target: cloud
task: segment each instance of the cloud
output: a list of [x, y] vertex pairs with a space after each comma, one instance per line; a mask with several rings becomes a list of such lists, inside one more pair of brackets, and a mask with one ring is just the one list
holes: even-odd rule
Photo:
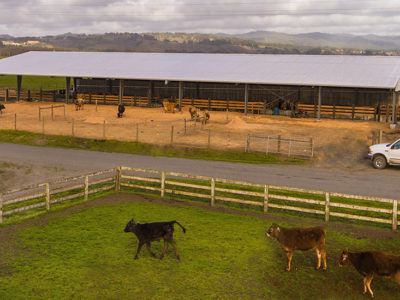
[[31, 0], [22, 1], [3, 0], [0, 4], [0, 34], [8, 34], [16, 36], [38, 36], [67, 33], [142, 32], [160, 32], [239, 33], [258, 30], [277, 31], [291, 33], [316, 32], [393, 35], [400, 32], [400, 2], [396, 0], [379, 1], [363, 0], [288, 0], [284, 1], [266, 0], [139, 0]]

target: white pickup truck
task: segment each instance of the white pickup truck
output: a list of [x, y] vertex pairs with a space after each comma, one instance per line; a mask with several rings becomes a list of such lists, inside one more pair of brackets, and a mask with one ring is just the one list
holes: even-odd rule
[[389, 165], [400, 165], [400, 138], [394, 142], [387, 144], [376, 144], [369, 147], [368, 156], [372, 161], [373, 167], [377, 169], [382, 169]]

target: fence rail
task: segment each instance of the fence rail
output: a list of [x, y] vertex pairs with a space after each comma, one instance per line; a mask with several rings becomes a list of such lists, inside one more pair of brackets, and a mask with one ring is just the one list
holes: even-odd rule
[[[324, 216], [325, 221], [329, 221], [331, 217], [337, 217], [342, 219], [357, 220], [374, 223], [391, 224], [393, 230], [397, 230], [398, 224], [398, 200], [393, 199], [346, 194], [290, 187], [259, 184], [242, 181], [193, 175], [184, 173], [142, 169], [127, 167], [117, 167], [117, 190], [124, 188], [132, 188], [160, 193], [162, 197], [179, 195], [199, 199], [207, 199], [212, 207], [216, 201], [220, 201], [262, 207], [266, 214], [270, 208]], [[145, 173], [139, 176], [134, 173]]]
[[[194, 175], [177, 172], [172, 172], [119, 166], [117, 168], [80, 176], [73, 177], [49, 183], [35, 185], [20, 189], [16, 189], [0, 195], [0, 225], [3, 221], [3, 217], [12, 215], [29, 210], [45, 207], [48, 211], [51, 205], [72, 199], [81, 198], [87, 200], [88, 195], [112, 189], [118, 192], [122, 189], [133, 189], [137, 192], [146, 190], [158, 194], [162, 197], [173, 197], [177, 199], [181, 197], [209, 202], [211, 206], [215, 206], [218, 201], [238, 205], [256, 206], [263, 209], [264, 213], [269, 213], [271, 209], [287, 212], [292, 212], [322, 216], [327, 223], [332, 217], [336, 218], [391, 225], [392, 230], [396, 230], [399, 224], [398, 217], [398, 200], [394, 199], [354, 195], [291, 187], [262, 184], [228, 179]], [[66, 187], [62, 185], [71, 184]], [[102, 176], [96, 179], [95, 176]]]
[[249, 152], [254, 151], [267, 153], [276, 153], [289, 156], [300, 157], [312, 158], [314, 153], [314, 144], [312, 138], [292, 137], [287, 137], [279, 135], [274, 136], [266, 135], [251, 134], [247, 134], [246, 145], [245, 152]]
[[[12, 190], [0, 195], [0, 225], [3, 221], [3, 217], [12, 215], [29, 210], [42, 207], [46, 207], [46, 210], [50, 210], [50, 206], [53, 204], [76, 198], [82, 197], [86, 200], [88, 199], [88, 195], [103, 191], [110, 190], [115, 188], [115, 169], [111, 169], [84, 175], [59, 180], [52, 183], [45, 183], [33, 185], [19, 189]], [[100, 179], [95, 179], [96, 176], [104, 176]], [[83, 180], [83, 183], [75, 183], [80, 180]], [[103, 186], [95, 187], [99, 184]], [[88, 179], [93, 178], [93, 180]]]

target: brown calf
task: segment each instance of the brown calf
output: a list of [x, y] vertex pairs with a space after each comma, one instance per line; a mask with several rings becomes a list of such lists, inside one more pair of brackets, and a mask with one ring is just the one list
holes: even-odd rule
[[378, 275], [392, 278], [400, 284], [400, 256], [394, 255], [379, 251], [353, 252], [349, 252], [347, 249], [342, 252], [339, 262], [339, 266], [342, 266], [346, 264], [352, 264], [360, 274], [364, 276], [363, 280], [364, 286], [363, 294], [365, 294], [368, 290], [372, 298], [375, 297], [370, 286], [371, 283], [375, 274]]
[[266, 237], [275, 237], [279, 242], [282, 248], [286, 252], [287, 258], [287, 265], [286, 270], [290, 272], [292, 258], [294, 250], [301, 250], [303, 251], [315, 249], [318, 258], [318, 262], [316, 268], [319, 269], [321, 265], [321, 256], [323, 260], [323, 270], [327, 270], [325, 242], [326, 238], [326, 229], [322, 227], [296, 228], [291, 228], [289, 229], [283, 228], [276, 224], [273, 224], [266, 233]]

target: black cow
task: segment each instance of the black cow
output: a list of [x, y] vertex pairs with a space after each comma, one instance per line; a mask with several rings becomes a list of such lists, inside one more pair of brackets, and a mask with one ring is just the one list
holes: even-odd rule
[[326, 257], [326, 250], [325, 246], [326, 236], [326, 229], [322, 227], [296, 228], [291, 228], [289, 229], [281, 227], [277, 224], [273, 224], [266, 233], [266, 237], [275, 237], [279, 242], [282, 248], [286, 252], [287, 258], [287, 265], [286, 270], [290, 272], [292, 256], [295, 250], [301, 250], [303, 251], [315, 249], [317, 255], [318, 261], [316, 269], [319, 269], [321, 265], [321, 256], [323, 261], [323, 270], [327, 270]]
[[122, 117], [125, 110], [125, 106], [123, 104], [119, 104], [118, 107], [118, 115], [117, 113], [118, 118], [121, 118]]
[[364, 276], [363, 280], [364, 286], [363, 294], [365, 294], [368, 290], [373, 299], [374, 295], [370, 286], [373, 279], [374, 275], [378, 275], [392, 278], [400, 284], [400, 256], [394, 255], [379, 251], [351, 252], [346, 249], [342, 253], [339, 262], [339, 266], [343, 266], [347, 263], [353, 265], [360, 274]]
[[6, 108], [5, 107], [3, 104], [0, 104], [0, 113], [2, 113], [2, 110]]
[[126, 226], [124, 231], [134, 233], [137, 237], [139, 241], [138, 247], [136, 252], [135, 259], [137, 259], [141, 249], [144, 244], [146, 244], [147, 249], [153, 257], [156, 257], [155, 253], [151, 251], [150, 244], [153, 241], [160, 241], [162, 238], [164, 241], [164, 248], [160, 258], [161, 259], [163, 258], [166, 251], [169, 243], [174, 247], [176, 256], [179, 261], [180, 259], [177, 249], [175, 241], [173, 240], [174, 224], [178, 224], [182, 229], [185, 234], [186, 230], [179, 222], [175, 221], [163, 222], [147, 223], [143, 224], [137, 223], [132, 219]]

